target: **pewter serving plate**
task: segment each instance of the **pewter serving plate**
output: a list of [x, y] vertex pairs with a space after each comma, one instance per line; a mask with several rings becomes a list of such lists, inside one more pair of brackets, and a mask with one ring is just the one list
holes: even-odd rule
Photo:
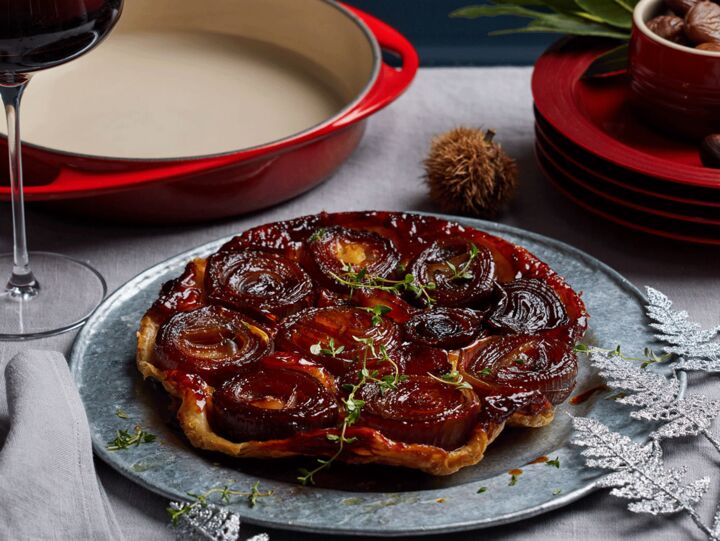
[[[413, 470], [374, 465], [356, 466], [338, 464], [318, 477], [318, 487], [301, 487], [295, 480], [298, 467], [314, 465], [311, 457], [267, 461], [231, 458], [193, 449], [174, 422], [165, 393], [150, 381], [144, 382], [135, 367], [136, 328], [143, 314], [155, 299], [162, 283], [180, 274], [189, 259], [210, 254], [228, 239], [222, 239], [179, 255], [153, 267], [126, 283], [102, 304], [80, 332], [71, 355], [72, 370], [89, 418], [95, 453], [122, 474], [150, 490], [176, 500], [187, 499], [186, 492], [198, 493], [233, 481], [236, 489], [248, 489], [258, 480], [262, 490], [272, 489], [275, 493], [251, 508], [242, 497], [230, 506], [245, 521], [276, 528], [338, 534], [408, 536], [482, 528], [524, 519], [568, 504], [593, 491], [603, 472], [585, 468], [579, 449], [569, 444], [572, 430], [569, 414], [591, 417], [636, 440], [644, 440], [650, 429], [647, 424], [630, 422], [626, 407], [608, 399], [609, 391], [595, 392], [588, 400], [575, 405], [568, 403], [558, 408], [555, 422], [542, 429], [506, 429], [489, 448], [484, 461], [448, 477], [432, 477]], [[441, 215], [500, 236], [529, 249], [567, 279], [574, 290], [581, 291], [592, 320], [585, 342], [611, 347], [620, 344], [653, 344], [653, 339], [647, 328], [641, 292], [609, 267], [575, 248], [542, 236], [500, 224]], [[113, 452], [105, 448], [118, 429], [132, 429], [137, 423], [159, 437], [156, 442]], [[601, 383], [582, 359], [575, 396]], [[543, 455], [559, 459], [561, 468], [528, 463]], [[515, 485], [511, 487], [508, 469], [523, 469]], [[118, 408], [127, 413], [128, 420], [116, 416]], [[481, 486], [487, 489], [478, 495]]]

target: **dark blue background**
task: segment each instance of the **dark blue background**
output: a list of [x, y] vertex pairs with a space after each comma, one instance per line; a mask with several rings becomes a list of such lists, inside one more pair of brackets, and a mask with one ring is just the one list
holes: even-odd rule
[[448, 14], [456, 8], [474, 4], [482, 4], [485, 0], [345, 0], [350, 3], [378, 17], [396, 28], [409, 38], [417, 49], [424, 65], [472, 65], [495, 64], [531, 64], [548, 45], [559, 37], [551, 34], [520, 34], [493, 37], [486, 35], [492, 30], [525, 26], [527, 19], [512, 17], [485, 18], [470, 20], [449, 18]]

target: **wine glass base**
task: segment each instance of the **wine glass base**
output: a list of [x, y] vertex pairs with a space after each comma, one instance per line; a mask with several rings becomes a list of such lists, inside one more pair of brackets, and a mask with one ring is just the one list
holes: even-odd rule
[[[34, 295], [26, 295], [14, 288], [5, 288], [0, 291], [0, 340], [26, 340], [40, 338], [66, 332], [81, 326], [104, 298], [107, 291], [106, 283], [101, 275], [88, 264], [60, 254], [45, 252], [30, 252], [30, 263], [39, 288]], [[0, 279], [11, 276], [12, 269], [12, 254], [1, 254], [0, 259]]]

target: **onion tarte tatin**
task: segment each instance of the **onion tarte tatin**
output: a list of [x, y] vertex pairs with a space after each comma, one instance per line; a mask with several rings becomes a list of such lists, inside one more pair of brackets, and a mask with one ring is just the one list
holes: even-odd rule
[[208, 258], [190, 261], [182, 275], [164, 285], [158, 299], [143, 317], [138, 335], [137, 367], [144, 376], [157, 379], [179, 401], [178, 420], [193, 446], [234, 456], [266, 458], [306, 455], [325, 458], [300, 478], [308, 482], [333, 459], [360, 464], [374, 462], [415, 468], [436, 475], [446, 475], [478, 462], [506, 424], [529, 427], [545, 426], [553, 420], [554, 407], [566, 399], [574, 387], [578, 368], [573, 346], [586, 330], [587, 314], [580, 298], [561, 277], [525, 249], [476, 229], [432, 217], [386, 212], [359, 212], [315, 215], [253, 228], [231, 240]]

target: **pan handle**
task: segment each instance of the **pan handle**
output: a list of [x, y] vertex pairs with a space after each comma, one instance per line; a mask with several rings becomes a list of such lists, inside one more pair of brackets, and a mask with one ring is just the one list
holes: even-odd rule
[[342, 4], [345, 8], [362, 20], [375, 36], [381, 48], [398, 56], [402, 66], [395, 68], [382, 61], [378, 76], [374, 84], [361, 102], [349, 112], [332, 124], [334, 128], [344, 127], [371, 115], [388, 105], [397, 98], [407, 89], [417, 73], [419, 62], [417, 52], [409, 41], [399, 32], [385, 23], [367, 13], [352, 6]]

